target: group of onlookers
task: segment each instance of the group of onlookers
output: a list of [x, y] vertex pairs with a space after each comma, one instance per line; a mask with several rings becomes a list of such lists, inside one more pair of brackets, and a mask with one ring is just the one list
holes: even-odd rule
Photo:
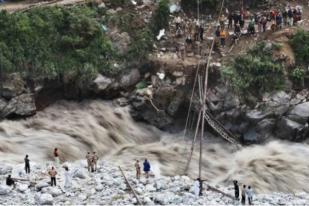
[[[224, 47], [227, 39], [229, 35], [229, 30], [233, 28], [233, 39], [237, 41], [242, 34], [246, 33], [250, 35], [256, 35], [257, 32], [261, 33], [266, 32], [269, 27], [273, 31], [279, 30], [284, 26], [290, 26], [297, 25], [301, 21], [302, 17], [302, 8], [299, 6], [294, 7], [288, 6], [283, 9], [273, 9], [269, 11], [258, 12], [253, 14], [248, 11], [241, 9], [237, 11], [231, 12], [227, 10], [226, 14], [222, 14], [219, 18], [219, 24], [216, 28], [215, 33], [216, 38], [220, 40], [221, 47]], [[183, 50], [189, 51], [192, 50], [193, 44], [194, 42], [198, 41], [202, 42], [204, 39], [204, 33], [203, 20], [187, 20], [185, 23], [179, 15], [174, 21], [176, 29], [176, 37], [181, 37], [184, 32], [186, 36], [185, 46], [176, 46], [177, 55], [183, 57]]]

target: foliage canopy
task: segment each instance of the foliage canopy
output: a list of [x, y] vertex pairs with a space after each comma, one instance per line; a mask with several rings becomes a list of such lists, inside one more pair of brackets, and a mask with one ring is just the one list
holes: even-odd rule
[[252, 49], [248, 51], [248, 53], [244, 55], [237, 57], [230, 66], [225, 68], [223, 71], [223, 76], [229, 80], [234, 88], [238, 91], [245, 93], [254, 93], [258, 94], [266, 91], [270, 91], [274, 90], [279, 89], [283, 86], [284, 80], [284, 74], [282, 65], [278, 62], [274, 62], [272, 58], [272, 53], [273, 49], [276, 49], [274, 45], [267, 45], [263, 42]]
[[65, 9], [60, 7], [48, 7], [46, 8], [34, 9], [25, 13], [19, 13], [9, 14], [4, 11], [0, 12], [0, 27], [2, 28], [0, 32], [0, 65], [3, 71], [8, 73], [17, 71], [29, 75], [36, 75], [53, 76], [62, 74], [66, 72], [75, 71], [82, 74], [91, 74], [96, 71], [108, 69], [110, 57], [113, 53], [110, 42], [102, 30], [100, 24], [96, 19], [97, 12], [87, 7], [73, 7], [69, 9]]

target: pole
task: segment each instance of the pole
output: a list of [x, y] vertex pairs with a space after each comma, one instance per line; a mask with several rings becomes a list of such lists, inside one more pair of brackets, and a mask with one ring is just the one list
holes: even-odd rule
[[[199, 167], [199, 178], [202, 179], [201, 177], [202, 175], [202, 152], [203, 148], [202, 145], [202, 141], [204, 136], [205, 124], [205, 119], [204, 119], [206, 112], [206, 105], [207, 97], [208, 83], [209, 69], [211, 57], [215, 42], [215, 40], [213, 40], [208, 57], [205, 72], [204, 87], [204, 91], [202, 103], [202, 124], [200, 140], [200, 148]], [[222, 4], [220, 9], [219, 16], [218, 21], [220, 17], [223, 9], [224, 4], [224, 0], [222, 0]], [[200, 183], [200, 195], [202, 195], [202, 180]]]
[[125, 181], [127, 184], [129, 188], [132, 192], [137, 201], [138, 206], [139, 205], [142, 205], [136, 193], [130, 184], [125, 175], [123, 171], [119, 165], [119, 169], [123, 176], [125, 180]]

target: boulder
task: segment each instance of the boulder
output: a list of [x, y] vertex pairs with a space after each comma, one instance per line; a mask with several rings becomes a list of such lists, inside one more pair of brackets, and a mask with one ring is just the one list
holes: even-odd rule
[[166, 181], [165, 181], [162, 179], [158, 179], [157, 181], [156, 179], [155, 186], [156, 190], [158, 190], [158, 191], [166, 189], [167, 187]]
[[13, 169], [12, 166], [6, 165], [8, 164], [0, 163], [0, 175], [4, 175], [9, 174], [11, 173]]
[[263, 98], [265, 102], [265, 99], [268, 103], [268, 105], [273, 107], [278, 106], [285, 104], [289, 104], [291, 97], [291, 95], [286, 93], [287, 92], [281, 91], [277, 92], [276, 92], [269, 95], [265, 95]]
[[276, 134], [279, 138], [289, 140], [295, 140], [297, 137], [297, 133], [302, 127], [302, 125], [296, 122], [291, 120], [286, 117], [284, 117], [277, 123], [276, 128]]
[[5, 117], [9, 115], [14, 114], [20, 116], [28, 116], [32, 115], [36, 113], [36, 108], [34, 96], [30, 94], [22, 94], [22, 95], [15, 97], [9, 101], [5, 108], [1, 111], [0, 112], [0, 117]]
[[28, 190], [29, 186], [26, 184], [18, 184], [17, 189], [19, 192], [23, 193]]
[[95, 189], [97, 192], [101, 192], [104, 188], [103, 185], [100, 184], [96, 186]]
[[73, 177], [76, 177], [81, 179], [85, 179], [87, 176], [86, 172], [85, 171], [85, 170], [78, 168], [80, 169], [76, 169], [74, 172]]
[[0, 99], [0, 111], [4, 110], [7, 104], [7, 101], [1, 98]]
[[2, 84], [2, 97], [3, 97], [8, 100], [20, 95], [24, 92], [25, 92], [26, 84], [19, 73], [13, 73], [6, 78]]
[[121, 78], [119, 82], [119, 86], [123, 88], [131, 87], [138, 83], [139, 82], [141, 77], [140, 73], [138, 69], [132, 69], [128, 74], [124, 74]]
[[112, 84], [113, 80], [113, 79], [106, 77], [100, 74], [99, 74], [93, 82], [94, 83], [95, 91], [96, 93], [100, 93], [103, 92]]
[[145, 190], [148, 192], [152, 192], [156, 191], [156, 189], [152, 184], [148, 184], [147, 186], [146, 184]]
[[39, 191], [43, 188], [49, 187], [49, 184], [47, 182], [43, 182], [42, 180], [42, 182], [38, 182], [35, 187], [37, 191]]
[[258, 122], [257, 127], [256, 126], [257, 131], [259, 134], [263, 134], [264, 135], [268, 133], [272, 133], [272, 132], [274, 129], [276, 122], [276, 120], [274, 119], [263, 119], [262, 121]]
[[50, 189], [48, 193], [52, 195], [54, 197], [56, 197], [62, 194], [63, 193], [59, 188], [53, 187], [51, 188]]
[[258, 123], [256, 122], [260, 121], [269, 115], [269, 113], [265, 113], [261, 111], [257, 110], [249, 110], [246, 114], [247, 119], [250, 121], [254, 123]]
[[5, 185], [0, 185], [0, 195], [8, 195], [11, 190], [11, 188]]
[[309, 117], [309, 102], [305, 102], [305, 103], [300, 104], [296, 106], [290, 111], [288, 115], [290, 119], [291, 119], [299, 123], [304, 124], [305, 124]]
[[38, 204], [43, 205], [52, 205], [53, 203], [53, 196], [50, 194], [42, 194], [38, 197], [37, 202], [38, 200]]

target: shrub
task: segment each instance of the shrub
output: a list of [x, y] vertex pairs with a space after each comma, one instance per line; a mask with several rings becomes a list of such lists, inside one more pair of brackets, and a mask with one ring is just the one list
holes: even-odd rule
[[284, 76], [283, 69], [282, 65], [278, 62], [274, 62], [271, 57], [272, 52], [274, 48], [266, 45], [265, 43], [261, 43], [251, 50], [246, 54], [242, 56], [237, 57], [231, 65], [223, 70], [223, 76], [229, 80], [234, 88], [239, 92], [248, 93], [256, 93], [258, 94], [266, 91], [270, 91], [282, 88], [284, 81]]
[[291, 77], [293, 81], [296, 85], [299, 85], [303, 87], [304, 86], [305, 74], [306, 73], [304, 69], [302, 68], [297, 67], [297, 68], [294, 69], [291, 74]]
[[305, 63], [307, 66], [309, 63], [309, 33], [308, 31], [300, 30], [294, 35], [290, 42], [292, 46], [296, 56], [298, 62], [301, 63]]

